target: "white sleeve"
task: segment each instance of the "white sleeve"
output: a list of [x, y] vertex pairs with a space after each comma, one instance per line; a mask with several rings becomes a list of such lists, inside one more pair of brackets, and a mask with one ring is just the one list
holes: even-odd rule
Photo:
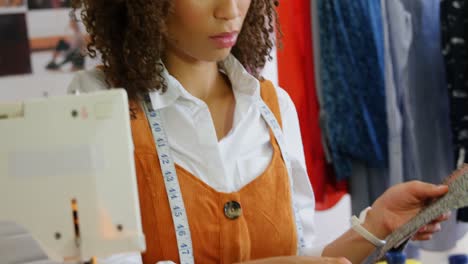
[[307, 173], [304, 153], [298, 117], [296, 109], [292, 100], [285, 90], [277, 88], [278, 97], [283, 126], [283, 131], [285, 138], [287, 151], [291, 160], [292, 172], [292, 176], [294, 183], [294, 198], [299, 212], [299, 216], [303, 226], [304, 232], [304, 238], [306, 245], [303, 254], [307, 256], [321, 256], [325, 245], [318, 245], [315, 243], [316, 239], [315, 214], [315, 200], [313, 190]]

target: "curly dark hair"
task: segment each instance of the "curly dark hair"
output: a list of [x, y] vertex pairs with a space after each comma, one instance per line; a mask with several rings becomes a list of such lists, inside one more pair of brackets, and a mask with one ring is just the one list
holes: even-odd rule
[[[166, 20], [172, 6], [172, 0], [72, 0], [72, 8], [81, 10], [81, 17], [90, 36], [90, 42], [88, 46], [88, 51], [91, 57], [96, 57], [98, 51], [101, 54], [106, 81], [111, 86], [125, 87], [130, 98], [139, 98], [150, 91], [159, 90], [165, 92], [168, 88], [162, 75], [164, 67], [160, 62], [165, 48], [165, 39], [167, 35]], [[275, 43], [272, 34], [279, 26], [275, 6], [279, 5], [277, 0], [252, 0], [250, 8], [246, 16], [242, 30], [239, 35], [237, 44], [232, 48], [232, 53], [255, 78], [262, 79], [259, 75], [267, 61], [271, 59], [270, 53]]]

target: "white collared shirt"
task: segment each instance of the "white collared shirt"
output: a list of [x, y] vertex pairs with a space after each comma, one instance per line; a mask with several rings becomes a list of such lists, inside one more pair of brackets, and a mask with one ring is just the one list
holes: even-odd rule
[[[220, 63], [220, 68], [230, 79], [236, 103], [232, 128], [226, 136], [218, 141], [215, 129], [208, 106], [201, 100], [192, 95], [172, 76], [165, 69], [164, 76], [169, 86], [165, 93], [155, 92], [150, 93], [151, 101], [154, 109], [160, 109], [173, 157], [175, 162], [214, 189], [220, 192], [234, 192], [239, 190], [257, 177], [266, 169], [272, 158], [273, 151], [270, 141], [269, 129], [262, 117], [255, 101], [260, 99], [260, 82], [247, 72], [234, 56], [230, 55], [227, 59]], [[303, 254], [313, 256], [320, 256], [324, 246], [314, 244], [315, 227], [314, 222], [315, 203], [313, 191], [307, 174], [299, 124], [296, 109], [289, 95], [282, 88], [277, 88], [279, 102], [287, 151], [291, 160], [295, 199], [304, 230], [304, 237], [307, 247]], [[77, 90], [88, 92], [106, 89], [103, 72], [97, 69], [77, 73], [68, 90]], [[113, 258], [114, 262], [103, 263], [119, 263], [118, 258]]]

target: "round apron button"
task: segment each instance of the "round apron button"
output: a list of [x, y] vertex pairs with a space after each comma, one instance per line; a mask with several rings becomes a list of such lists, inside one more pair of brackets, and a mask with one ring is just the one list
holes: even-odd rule
[[242, 210], [241, 206], [238, 202], [234, 201], [228, 201], [224, 206], [224, 210], [225, 216], [229, 219], [233, 220], [236, 219], [242, 215]]

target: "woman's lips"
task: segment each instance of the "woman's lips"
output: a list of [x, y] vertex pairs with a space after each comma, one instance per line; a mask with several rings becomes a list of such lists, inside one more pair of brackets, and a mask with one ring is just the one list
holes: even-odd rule
[[238, 35], [238, 33], [236, 32], [228, 32], [213, 36], [210, 37], [210, 38], [218, 48], [229, 48], [233, 47], [236, 43]]

